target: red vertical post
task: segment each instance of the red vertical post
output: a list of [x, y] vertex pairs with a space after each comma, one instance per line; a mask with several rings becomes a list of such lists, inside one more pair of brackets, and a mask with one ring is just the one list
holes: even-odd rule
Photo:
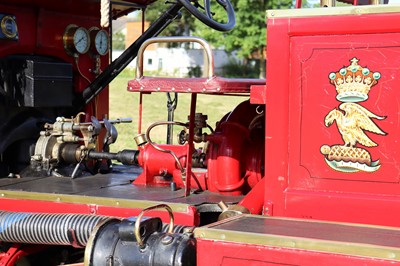
[[138, 128], [138, 134], [141, 134], [142, 120], [142, 115], [143, 107], [142, 103], [143, 99], [143, 94], [141, 91], [139, 94], [139, 107]]
[[191, 170], [192, 166], [192, 156], [194, 149], [194, 144], [193, 146], [194, 138], [194, 121], [196, 109], [197, 94], [196, 93], [192, 93], [191, 98], [190, 112], [189, 125], [189, 135], [187, 157], [186, 177], [185, 188], [185, 196], [191, 195], [190, 194], [191, 184], [190, 184], [192, 172]]

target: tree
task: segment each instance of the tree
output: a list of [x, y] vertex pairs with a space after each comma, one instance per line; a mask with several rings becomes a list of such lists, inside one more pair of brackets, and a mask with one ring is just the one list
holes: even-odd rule
[[[195, 20], [192, 15], [183, 8], [181, 12], [182, 16], [179, 20], [178, 18], [165, 29], [163, 31], [160, 35], [167, 36], [189, 36], [192, 30], [193, 31], [195, 26], [194, 21]], [[151, 23], [155, 21], [163, 13], [169, 8], [170, 3], [167, 1], [157, 1], [148, 7], [145, 13], [145, 19]]]
[[112, 44], [113, 50], [124, 50], [125, 48], [125, 35], [120, 31], [116, 32], [114, 32], [112, 38]]
[[[236, 26], [232, 31], [225, 33], [220, 32], [210, 28], [196, 19], [185, 10], [181, 10], [183, 15], [181, 20], [175, 22], [164, 30], [162, 34], [167, 36], [180, 35], [192, 35], [199, 36], [205, 39], [215, 47], [222, 48], [228, 52], [237, 51], [238, 55], [243, 58], [245, 63], [252, 59], [260, 60], [260, 73], [262, 76], [265, 72], [265, 55], [264, 51], [266, 42], [266, 26], [265, 11], [268, 9], [278, 9], [289, 8], [293, 5], [292, 0], [254, 0], [250, 1], [246, 0], [230, 0], [235, 10], [236, 18]], [[146, 11], [146, 18], [153, 22], [167, 7], [163, 1], [158, 1], [149, 7], [148, 11]], [[223, 22], [226, 18], [226, 12], [213, 0], [212, 2], [212, 9], [215, 20]]]
[[[204, 38], [216, 47], [222, 47], [228, 52], [237, 51], [239, 56], [243, 58], [245, 62], [249, 59], [256, 59], [260, 61], [260, 75], [265, 74], [265, 53], [264, 53], [266, 42], [266, 27], [265, 10], [270, 9], [290, 8], [292, 5], [292, 0], [276, 0], [272, 1], [260, 0], [255, 0], [251, 1], [245, 0], [230, 0], [235, 10], [236, 18], [236, 26], [232, 31], [225, 33], [221, 33], [211, 29], [196, 21], [195, 34]], [[224, 10], [216, 10], [215, 18], [224, 18], [225, 16]]]

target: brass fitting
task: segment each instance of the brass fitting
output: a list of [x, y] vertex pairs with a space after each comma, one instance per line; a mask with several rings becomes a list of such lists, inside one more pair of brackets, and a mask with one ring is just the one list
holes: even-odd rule
[[238, 205], [233, 205], [227, 206], [225, 202], [222, 201], [218, 203], [218, 206], [222, 209], [222, 213], [219, 215], [218, 220], [223, 220], [227, 218], [233, 217], [239, 215], [246, 214], [250, 214], [250, 211], [246, 208], [244, 206]]

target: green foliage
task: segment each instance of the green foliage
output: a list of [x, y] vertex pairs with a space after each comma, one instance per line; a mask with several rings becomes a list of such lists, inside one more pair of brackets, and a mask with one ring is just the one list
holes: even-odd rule
[[319, 1], [318, 4], [314, 4], [314, 6], [306, 0], [302, 0], [302, 3], [301, 8], [311, 8], [315, 6], [316, 7], [315, 5], [318, 5], [319, 7]]
[[[223, 47], [227, 51], [238, 51], [239, 56], [248, 57], [253, 53], [263, 51], [266, 41], [266, 26], [265, 11], [268, 9], [289, 8], [293, 5], [291, 0], [280, 0], [276, 1], [256, 0], [252, 1], [244, 0], [230, 0], [235, 10], [236, 18], [236, 26], [232, 31], [225, 33], [220, 33], [196, 21], [196, 27], [195, 34], [204, 38], [216, 47]], [[224, 10], [218, 10], [217, 16], [221, 17], [225, 16]]]
[[125, 48], [125, 35], [120, 31], [113, 33], [112, 40], [112, 44], [113, 50], [124, 50]]
[[[212, 46], [223, 49], [228, 52], [237, 51], [239, 57], [246, 59], [251, 58], [259, 58], [261, 69], [254, 72], [260, 72], [262, 77], [265, 72], [264, 67], [264, 53], [266, 41], [266, 24], [265, 11], [268, 9], [276, 9], [291, 8], [293, 4], [292, 0], [273, 0], [269, 1], [263, 0], [230, 0], [235, 10], [236, 18], [236, 26], [232, 31], [224, 33], [212, 29], [196, 19], [184, 9], [182, 11], [183, 17], [171, 24], [162, 34], [167, 36], [178, 35], [192, 35], [199, 36], [207, 40]], [[158, 1], [149, 7], [146, 13], [146, 18], [153, 22], [163, 12], [168, 8], [163, 1]], [[214, 1], [211, 1], [212, 5], [211, 9], [214, 14], [213, 18], [218, 21], [222, 22], [226, 21], [226, 13], [224, 9]], [[245, 66], [234, 65], [232, 66], [227, 65], [232, 69], [237, 69], [236, 77], [242, 76], [242, 72], [250, 72], [252, 76], [254, 71]]]
[[256, 61], [243, 63], [232, 60], [228, 63], [226, 64], [221, 68], [223, 69], [220, 75], [227, 78], [258, 78], [260, 73], [260, 71], [259, 64], [251, 64]]
[[[270, 9], [288, 8], [292, 7], [292, 0], [275, 0], [271, 1], [261, 0], [230, 0], [235, 10], [236, 18], [236, 27], [231, 31], [227, 33], [222, 33], [212, 29], [202, 23], [195, 18], [183, 8], [182, 11], [182, 18], [174, 22], [165, 29], [161, 34], [168, 36], [192, 35], [199, 36], [205, 39], [215, 47], [223, 47], [227, 52], [238, 50], [239, 56], [245, 57], [249, 57], [251, 53], [264, 50], [266, 40], [266, 29], [265, 10]], [[164, 1], [157, 1], [146, 10], [146, 19], [152, 22], [156, 20], [161, 14], [167, 10], [168, 6]], [[218, 5], [215, 1], [211, 1], [212, 5], [212, 12], [215, 13], [214, 18], [218, 21], [224, 22], [226, 18], [225, 10]]]
[[[233, 0], [232, 3], [235, 9], [236, 17], [236, 26], [232, 31], [225, 33], [218, 32], [206, 26], [200, 22], [196, 20], [196, 29], [195, 34], [201, 36], [216, 47], [223, 47], [228, 52], [236, 50], [238, 51], [238, 55], [242, 57], [248, 57], [255, 49], [262, 49], [265, 45], [265, 1], [251, 1], [250, 5], [248, 1], [242, 0]], [[216, 18], [225, 16], [224, 10], [217, 9], [215, 16]]]
[[202, 70], [200, 66], [197, 65], [193, 67], [189, 67], [188, 70], [188, 77], [201, 77], [203, 73], [202, 74]]
[[[182, 15], [181, 19], [177, 19], [166, 28], [162, 31], [161, 35], [166, 36], [189, 36], [191, 31], [193, 31], [195, 26], [193, 16], [183, 8], [181, 11]], [[168, 1], [157, 1], [149, 6], [146, 11], [145, 16], [146, 20], [150, 21], [151, 23], [158, 19], [161, 15], [163, 13], [170, 7], [171, 3], [168, 3]], [[176, 46], [176, 44], [169, 44], [170, 48]]]

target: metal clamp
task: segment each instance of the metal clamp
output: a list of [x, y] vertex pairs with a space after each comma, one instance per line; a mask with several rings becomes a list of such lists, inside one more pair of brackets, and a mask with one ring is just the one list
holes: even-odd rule
[[152, 206], [144, 209], [140, 212], [135, 223], [135, 228], [134, 232], [137, 242], [138, 245], [141, 249], [145, 247], [145, 245], [142, 239], [141, 240], [140, 229], [140, 224], [142, 219], [145, 212], [156, 209], [162, 209], [162, 208], [166, 209], [169, 214], [170, 218], [170, 221], [168, 231], [169, 234], [172, 234], [174, 229], [174, 218], [172, 209], [167, 205], [165, 204], [160, 204], [158, 205]]
[[214, 75], [214, 59], [211, 47], [204, 39], [198, 37], [186, 36], [179, 36], [177, 37], [161, 37], [151, 38], [145, 41], [141, 46], [138, 52], [137, 61], [136, 74], [136, 78], [139, 79], [143, 77], [143, 64], [144, 52], [147, 47], [151, 44], [156, 43], [165, 43], [176, 42], [180, 43], [187, 42], [195, 42], [200, 44], [203, 48], [206, 53], [208, 60], [209, 65], [208, 66], [208, 78], [212, 78]]

